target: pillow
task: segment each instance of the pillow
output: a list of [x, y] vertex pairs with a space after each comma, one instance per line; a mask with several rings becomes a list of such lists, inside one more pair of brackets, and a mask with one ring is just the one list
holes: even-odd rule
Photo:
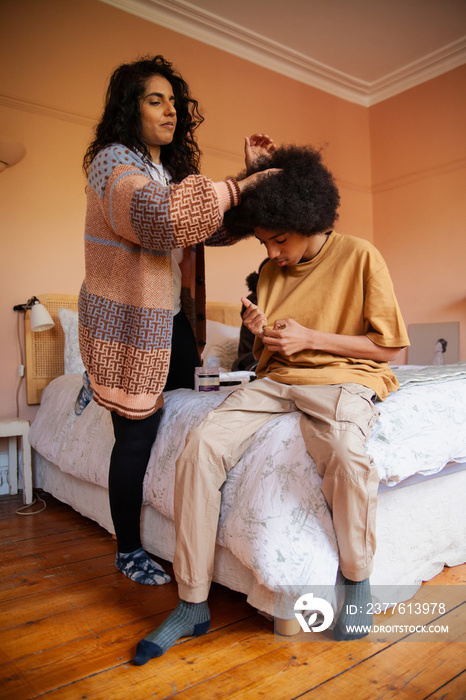
[[240, 331], [240, 327], [231, 326], [207, 319], [206, 326], [206, 345], [202, 353], [202, 358], [204, 366], [215, 366], [220, 367], [229, 372], [232, 365], [238, 354], [238, 348]]
[[85, 369], [80, 355], [78, 335], [78, 312], [65, 308], [61, 308], [58, 312], [61, 325], [64, 332], [65, 339], [64, 350], [64, 374], [83, 373]]

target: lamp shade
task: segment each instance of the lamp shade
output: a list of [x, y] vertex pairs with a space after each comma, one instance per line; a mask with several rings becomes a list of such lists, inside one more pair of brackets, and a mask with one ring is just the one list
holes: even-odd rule
[[6, 137], [0, 135], [0, 172], [7, 168], [12, 166], [20, 161], [24, 156], [26, 151], [24, 146], [21, 143]]
[[40, 303], [35, 303], [31, 309], [31, 315], [30, 320], [31, 330], [36, 332], [39, 331], [44, 331], [53, 328], [55, 324], [46, 308]]

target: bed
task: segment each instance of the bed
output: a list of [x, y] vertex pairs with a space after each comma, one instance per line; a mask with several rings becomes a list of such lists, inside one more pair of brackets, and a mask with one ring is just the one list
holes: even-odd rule
[[[389, 586], [399, 602], [414, 594], [423, 581], [433, 578], [445, 565], [454, 566], [466, 561], [466, 532], [464, 500], [466, 489], [466, 362], [439, 368], [394, 367], [402, 388], [379, 405], [380, 417], [366, 446], [379, 471], [380, 482], [377, 524], [377, 547], [371, 586]], [[320, 480], [300, 434], [298, 412], [271, 419], [257, 434], [252, 445], [230, 473], [222, 489], [222, 505], [218, 533], [214, 581], [245, 594], [250, 605], [277, 619], [277, 630], [291, 634], [300, 630], [292, 609], [303, 586], [334, 586], [338, 573], [338, 552], [331, 516], [320, 490]], [[113, 533], [106, 486], [113, 435], [109, 413], [92, 401], [79, 418], [74, 414], [74, 405], [81, 383], [81, 368], [77, 338], [76, 297], [43, 294], [40, 298], [56, 322], [54, 330], [32, 335], [26, 322], [28, 403], [41, 402], [30, 431], [34, 468], [34, 488], [44, 490]], [[248, 377], [227, 372], [237, 347], [240, 320], [239, 306], [212, 302], [207, 307], [207, 341], [203, 362], [223, 366], [222, 385], [219, 392], [198, 392], [182, 389], [166, 393], [162, 427], [151, 454], [144, 484], [144, 504], [141, 521], [143, 546], [157, 557], [172, 561], [174, 552], [173, 493], [175, 460], [183, 447], [187, 432], [225, 398], [226, 392], [236, 389], [233, 381], [249, 381]]]

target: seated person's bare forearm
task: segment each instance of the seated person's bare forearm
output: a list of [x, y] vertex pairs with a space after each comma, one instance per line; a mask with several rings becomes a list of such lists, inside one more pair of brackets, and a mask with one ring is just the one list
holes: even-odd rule
[[264, 329], [261, 340], [270, 352], [278, 352], [284, 355], [289, 355], [306, 350], [321, 351], [350, 358], [373, 360], [379, 362], [387, 362], [393, 360], [402, 348], [398, 347], [386, 347], [378, 345], [365, 335], [351, 336], [324, 332], [306, 328], [292, 319], [276, 320], [273, 329]]
[[365, 335], [353, 336], [323, 332], [307, 328], [291, 319], [276, 320], [272, 328], [267, 327], [267, 318], [258, 306], [243, 298], [243, 302], [247, 307], [242, 320], [252, 333], [261, 338], [264, 345], [271, 352], [278, 352], [284, 355], [289, 355], [306, 350], [322, 351], [333, 354], [356, 359], [366, 359], [378, 362], [388, 362], [393, 360], [402, 348], [398, 347], [387, 347], [378, 345]]
[[319, 350], [342, 356], [358, 359], [367, 359], [379, 362], [387, 362], [393, 360], [402, 348], [400, 347], [387, 347], [378, 345], [365, 335], [357, 336], [349, 336], [322, 332], [310, 330], [309, 334], [310, 342], [309, 349]]

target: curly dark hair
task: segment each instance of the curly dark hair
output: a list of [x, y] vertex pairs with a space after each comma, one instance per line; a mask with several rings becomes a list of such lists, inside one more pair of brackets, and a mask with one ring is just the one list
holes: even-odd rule
[[112, 74], [107, 91], [103, 114], [95, 130], [95, 136], [88, 148], [83, 159], [83, 168], [87, 176], [91, 162], [100, 150], [113, 143], [120, 143], [133, 150], [137, 149], [150, 161], [150, 152], [142, 137], [142, 128], [139, 101], [144, 92], [146, 81], [154, 75], [161, 75], [169, 81], [173, 90], [177, 115], [177, 123], [172, 143], [161, 147], [161, 160], [175, 181], [180, 181], [189, 174], [199, 174], [200, 151], [194, 135], [195, 131], [204, 120], [199, 111], [198, 102], [190, 96], [189, 87], [180, 74], [173, 69], [173, 64], [160, 55], [150, 58], [143, 58], [130, 64], [122, 64]]
[[340, 203], [340, 196], [332, 174], [323, 163], [320, 151], [308, 146], [283, 145], [269, 156], [260, 158], [247, 173], [242, 173], [238, 178], [270, 168], [277, 168], [282, 171], [263, 178], [255, 186], [247, 188], [243, 193], [240, 205], [226, 212], [224, 222], [227, 232], [238, 238], [243, 238], [253, 235], [255, 227], [278, 232], [296, 232], [308, 236], [330, 230], [338, 217], [337, 210]]

